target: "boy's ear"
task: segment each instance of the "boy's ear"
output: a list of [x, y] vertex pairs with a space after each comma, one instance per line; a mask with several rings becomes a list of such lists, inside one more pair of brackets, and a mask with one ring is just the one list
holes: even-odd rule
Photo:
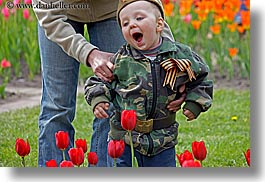
[[162, 31], [164, 27], [164, 19], [161, 17], [159, 17], [157, 21], [157, 32], [162, 32]]

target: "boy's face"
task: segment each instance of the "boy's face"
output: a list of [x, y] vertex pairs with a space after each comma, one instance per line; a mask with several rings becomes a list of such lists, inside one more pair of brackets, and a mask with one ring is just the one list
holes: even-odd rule
[[156, 6], [149, 2], [145, 1], [138, 1], [131, 3], [124, 7], [120, 12], [119, 16], [121, 24], [122, 32], [125, 39], [130, 45], [139, 50], [148, 50], [154, 48], [159, 44], [160, 34], [163, 29], [164, 25], [164, 20], [160, 15], [159, 11]]

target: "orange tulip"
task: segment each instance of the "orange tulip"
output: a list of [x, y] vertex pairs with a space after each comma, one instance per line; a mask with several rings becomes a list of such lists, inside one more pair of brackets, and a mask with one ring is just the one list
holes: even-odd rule
[[205, 21], [207, 19], [208, 13], [205, 11], [200, 11], [196, 14], [198, 15], [198, 19], [202, 21]]
[[194, 29], [197, 30], [200, 28], [201, 22], [202, 21], [197, 20], [193, 20], [191, 23]]
[[238, 25], [237, 28], [238, 32], [242, 34], [245, 32], [245, 28], [241, 25]]
[[229, 54], [232, 58], [233, 57], [238, 53], [238, 49], [236, 48], [229, 48]]
[[216, 25], [210, 26], [210, 30], [214, 33], [212, 34], [220, 34], [220, 32], [221, 26], [218, 24], [214, 24]]
[[193, 4], [193, 0], [181, 0], [179, 3], [179, 11], [180, 15], [184, 16], [189, 13], [191, 12], [191, 8]]
[[242, 20], [242, 25], [245, 29], [249, 29], [250, 27], [250, 11], [242, 11], [240, 12]]
[[174, 4], [169, 2], [169, 3], [163, 5], [164, 9], [165, 16], [173, 16]]
[[234, 17], [236, 16], [236, 12], [230, 9], [226, 9], [225, 12], [226, 16], [225, 17], [226, 20], [232, 22], [234, 21]]
[[231, 32], [235, 32], [237, 27], [237, 24], [235, 23], [231, 23], [233, 24], [228, 24], [227, 27], [230, 31]]

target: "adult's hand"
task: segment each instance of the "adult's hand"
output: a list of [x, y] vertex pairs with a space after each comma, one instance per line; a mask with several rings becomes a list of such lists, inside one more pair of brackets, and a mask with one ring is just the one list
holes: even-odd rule
[[180, 85], [179, 92], [181, 95], [181, 97], [177, 99], [170, 102], [167, 107], [168, 109], [169, 110], [173, 112], [176, 112], [181, 109], [182, 102], [183, 103], [185, 100], [186, 96], [185, 89], [185, 85], [182, 85], [181, 87]]
[[111, 53], [105, 52], [104, 52], [96, 49], [92, 50], [88, 57], [87, 61], [90, 65], [93, 71], [97, 76], [105, 81], [106, 81], [110, 82], [113, 78], [113, 76], [112, 72], [114, 68], [114, 66], [111, 62], [111, 57], [115, 54]]

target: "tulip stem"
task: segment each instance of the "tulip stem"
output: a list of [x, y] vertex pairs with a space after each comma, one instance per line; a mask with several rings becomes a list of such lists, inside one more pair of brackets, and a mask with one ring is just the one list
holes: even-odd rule
[[114, 167], [117, 167], [116, 162], [116, 158], [114, 158]]
[[21, 162], [23, 166], [24, 168], [25, 166], [25, 160], [23, 156], [22, 158], [22, 162]]
[[131, 151], [131, 156], [132, 160], [131, 158], [132, 163], [132, 167], [135, 167], [134, 162], [134, 150], [133, 146], [132, 137], [131, 131], [127, 131], [129, 132], [130, 143]]
[[66, 156], [65, 155], [64, 150], [62, 150], [63, 156], [63, 160], [66, 160]]

